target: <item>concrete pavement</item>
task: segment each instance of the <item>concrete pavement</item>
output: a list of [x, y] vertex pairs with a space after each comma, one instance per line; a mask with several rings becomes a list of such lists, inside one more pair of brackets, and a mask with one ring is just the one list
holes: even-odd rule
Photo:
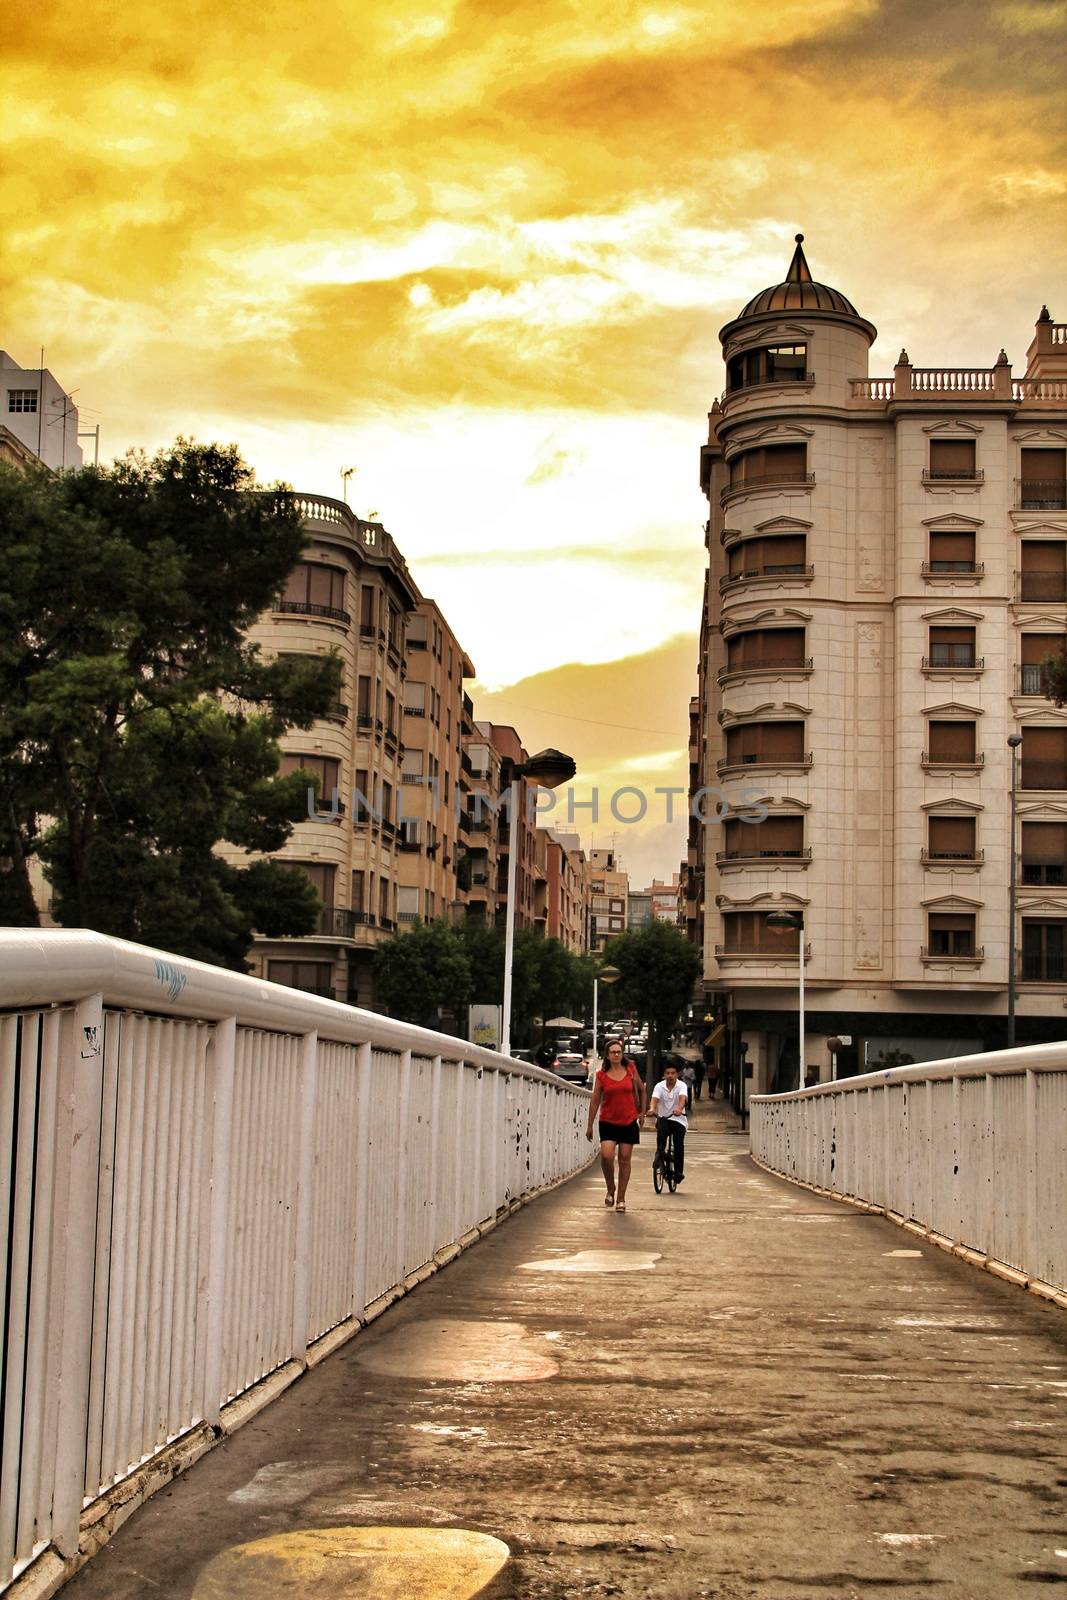
[[689, 1139], [687, 1181], [675, 1197], [653, 1195], [649, 1136], [638, 1150], [626, 1216], [605, 1211], [598, 1167], [530, 1206], [390, 1311], [138, 1512], [65, 1592], [73, 1600], [248, 1600], [289, 1594], [325, 1600], [483, 1594], [519, 1600], [756, 1600], [909, 1600], [929, 1594], [971, 1600], [1022, 1600], [1042, 1584], [1067, 1584], [1067, 1316], [886, 1223], [800, 1190], [753, 1167], [721, 1104], [701, 1103]]

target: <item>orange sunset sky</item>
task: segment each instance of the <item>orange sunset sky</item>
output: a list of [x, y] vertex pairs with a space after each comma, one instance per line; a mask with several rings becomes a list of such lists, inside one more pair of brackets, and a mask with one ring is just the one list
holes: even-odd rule
[[[188, 436], [236, 440], [261, 477], [339, 496], [341, 468], [356, 466], [349, 497], [359, 511], [377, 510], [476, 662], [476, 714], [515, 723], [531, 750], [551, 742], [579, 759], [579, 788], [682, 783], [704, 556], [697, 461], [709, 406], [724, 384], [716, 331], [754, 292], [783, 278], [799, 228], [814, 276], [841, 289], [880, 329], [870, 371], [887, 374], [902, 343], [916, 364], [991, 364], [1003, 343], [1019, 373], [1041, 302], [1063, 317], [1065, 5], [1063, 1], [655, 0], [362, 0], [238, 6], [228, 0], [8, 1], [0, 18], [2, 52], [0, 344], [27, 367], [45, 362], [76, 395], [85, 428], [101, 423], [103, 457]], [[642, 829], [583, 825], [603, 845], [612, 834], [635, 879], [678, 866], [685, 824], [666, 825], [660, 800]]]

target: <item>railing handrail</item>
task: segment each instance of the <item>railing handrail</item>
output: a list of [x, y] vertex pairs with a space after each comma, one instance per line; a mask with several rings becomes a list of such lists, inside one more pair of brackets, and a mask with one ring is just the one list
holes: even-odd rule
[[887, 1083], [908, 1083], [972, 1077], [1017, 1075], [1029, 1072], [1067, 1071], [1067, 1040], [963, 1056], [940, 1058], [933, 1061], [876, 1069], [866, 1073], [840, 1078], [804, 1089], [775, 1094], [752, 1094], [750, 1103], [796, 1100], [802, 1096], [836, 1093], [853, 1093], [879, 1087]]

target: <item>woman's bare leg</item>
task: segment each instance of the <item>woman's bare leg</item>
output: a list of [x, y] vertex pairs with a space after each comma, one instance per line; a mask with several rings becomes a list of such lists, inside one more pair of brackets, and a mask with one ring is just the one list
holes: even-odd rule
[[607, 1193], [613, 1196], [615, 1192], [615, 1155], [616, 1147], [614, 1141], [605, 1141], [601, 1142], [600, 1151], [602, 1170], [606, 1185]]
[[631, 1169], [633, 1146], [626, 1144], [619, 1144], [618, 1149], [619, 1175], [618, 1180], [617, 1204], [624, 1204]]

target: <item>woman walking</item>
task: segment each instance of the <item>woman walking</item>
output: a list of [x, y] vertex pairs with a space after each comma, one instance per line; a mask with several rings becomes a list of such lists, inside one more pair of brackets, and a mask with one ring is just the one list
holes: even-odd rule
[[[640, 1124], [646, 1113], [645, 1084], [633, 1062], [624, 1062], [622, 1043], [615, 1041], [608, 1047], [605, 1067], [597, 1071], [585, 1136], [592, 1142], [594, 1121], [599, 1113], [599, 1130], [601, 1164], [606, 1186], [605, 1206], [625, 1213], [625, 1198], [630, 1175], [633, 1147], [639, 1142]], [[615, 1167], [616, 1151], [618, 1155], [617, 1201]]]

